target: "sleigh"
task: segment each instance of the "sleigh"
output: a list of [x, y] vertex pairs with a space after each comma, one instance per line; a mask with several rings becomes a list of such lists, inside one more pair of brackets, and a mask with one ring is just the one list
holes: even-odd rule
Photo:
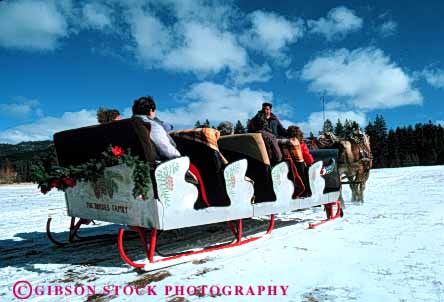
[[[150, 140], [150, 125], [133, 118], [101, 125], [87, 127], [55, 133], [54, 141], [60, 166], [78, 165], [92, 158], [96, 158], [110, 146], [119, 146], [146, 162], [151, 176], [145, 196], [134, 196], [133, 191], [135, 184], [132, 168], [124, 164], [108, 167], [104, 170], [103, 178], [94, 182], [80, 182], [65, 191], [67, 211], [72, 220], [68, 240], [73, 241], [81, 225], [97, 220], [123, 225], [117, 236], [119, 253], [124, 261], [131, 266], [150, 270], [180, 262], [202, 253], [239, 246], [271, 235], [274, 226], [275, 214], [324, 205], [328, 219], [310, 225], [311, 228], [342, 216], [342, 210], [338, 201], [340, 186], [337, 171], [321, 177], [323, 159], [335, 158], [336, 153], [314, 154], [320, 159], [309, 168], [308, 176], [311, 195], [303, 198], [295, 198], [295, 192], [300, 191], [292, 176], [292, 162], [284, 161], [274, 166], [270, 165], [263, 140], [259, 134], [247, 134], [219, 137], [218, 131], [211, 129], [197, 129], [171, 133], [183, 157], [157, 163], [155, 159], [156, 151]], [[218, 223], [227, 222], [227, 227], [233, 235], [233, 240], [227, 243], [187, 250], [164, 256], [155, 255], [158, 232]], [[128, 230], [136, 232], [147, 257], [144, 262], [135, 262], [126, 254], [124, 234]], [[259, 216], [269, 216], [269, 224], [262, 235], [243, 236], [243, 220]], [[56, 242], [50, 233], [50, 218], [47, 225], [48, 237]]]

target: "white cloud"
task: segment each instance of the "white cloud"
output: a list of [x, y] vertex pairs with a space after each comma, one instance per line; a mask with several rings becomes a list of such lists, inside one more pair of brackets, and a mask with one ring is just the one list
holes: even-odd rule
[[383, 24], [382, 23], [378, 29], [379, 33], [384, 37], [386, 37], [394, 35], [396, 33], [398, 26], [398, 25], [395, 21], [391, 20], [387, 20], [389, 21], [385, 21]]
[[186, 72], [191, 72], [202, 78], [209, 75], [213, 75], [223, 71], [228, 71], [234, 82], [241, 84], [254, 81], [263, 81], [269, 79], [270, 70], [269, 65], [257, 66], [250, 62], [246, 50], [240, 46], [235, 36], [231, 32], [222, 30], [217, 26], [208, 22], [197, 22], [188, 20], [188, 10], [180, 8], [182, 18], [174, 24], [167, 26], [156, 16], [145, 11], [140, 6], [132, 9], [127, 19], [131, 26], [131, 33], [135, 43], [135, 52], [140, 61], [148, 68], [161, 68], [173, 71]]
[[334, 8], [329, 11], [326, 18], [322, 17], [317, 20], [307, 20], [308, 27], [311, 33], [316, 33], [324, 35], [328, 39], [326, 40], [331, 40], [343, 38], [346, 34], [357, 31], [362, 27], [363, 22], [362, 18], [358, 17], [353, 10], [347, 9], [349, 8], [341, 6]]
[[103, 29], [107, 27], [112, 27], [111, 14], [111, 9], [103, 4], [97, 3], [88, 3], [83, 6], [82, 12], [85, 22], [81, 25], [88, 27], [96, 29]]
[[56, 48], [60, 39], [68, 35], [67, 24], [63, 15], [58, 10], [53, 2], [33, 1], [25, 0], [19, 1], [0, 1], [0, 46], [28, 50], [52, 50]]
[[183, 26], [183, 32], [184, 44], [170, 52], [165, 58], [164, 64], [167, 68], [184, 71], [192, 71], [198, 73], [216, 73], [226, 68], [233, 70], [237, 70], [247, 66], [248, 57], [246, 51], [238, 45], [234, 35], [228, 32], [222, 32], [216, 29], [196, 23], [188, 23]]
[[273, 104], [273, 113], [280, 117], [283, 116], [291, 116], [295, 109], [293, 106], [287, 103], [280, 103], [278, 104]]
[[[226, 83], [241, 85], [253, 82], [267, 82], [271, 77], [271, 66], [266, 62], [256, 64], [248, 54], [247, 50], [239, 41], [239, 36], [235, 34], [244, 23], [242, 23], [243, 14], [233, 5], [226, 5], [215, 2], [195, 1], [183, 1], [169, 0], [160, 2], [154, 1], [145, 6], [135, 0], [127, 8], [129, 13], [125, 15], [125, 19], [130, 25], [130, 32], [134, 45], [133, 49], [136, 57], [147, 68], [155, 68], [184, 73], [193, 73], [201, 80], [215, 75], [224, 74], [227, 78]], [[257, 30], [261, 35], [255, 35], [256, 41], [261, 37], [261, 42], [279, 55], [291, 41], [296, 41], [300, 34], [297, 29], [288, 28], [294, 24], [275, 14], [266, 15], [262, 13], [257, 15], [264, 17], [268, 24], [274, 26], [274, 34], [266, 31], [262, 23], [257, 23]]]
[[338, 97], [344, 104], [364, 110], [369, 110], [385, 108], [392, 108], [405, 105], [422, 104], [423, 99], [419, 90], [415, 89], [412, 85], [413, 79], [398, 66], [389, 59], [381, 50], [373, 48], [361, 48], [351, 51], [344, 49], [333, 52], [329, 52], [314, 59], [305, 65], [301, 74], [301, 78], [310, 82], [310, 90], [317, 92], [325, 92], [330, 96]]
[[[193, 73], [200, 79], [224, 73], [227, 78], [227, 83], [242, 85], [253, 82], [265, 82], [271, 78], [271, 68], [267, 62], [255, 63], [240, 42], [238, 33], [248, 24], [244, 20], [247, 16], [232, 3], [223, 3], [218, 1], [142, 0], [104, 2], [95, 0], [80, 2], [69, 0], [17, 0], [0, 2], [0, 46], [32, 50], [53, 50], [58, 46], [61, 39], [73, 33], [77, 34], [86, 29], [100, 30], [104, 33], [114, 33], [116, 38], [121, 40], [123, 47], [119, 50], [126, 54], [130, 53], [147, 69], [157, 68], [176, 72]], [[290, 44], [296, 42], [303, 34], [302, 21], [290, 21], [276, 14], [257, 11], [250, 15], [252, 45], [281, 62], [290, 62], [284, 54]], [[107, 47], [103, 43], [100, 49], [105, 54]]]
[[302, 20], [292, 21], [288, 20], [285, 18], [272, 12], [259, 11], [252, 12], [249, 16], [252, 25], [250, 30], [245, 33], [241, 38], [245, 46], [256, 50], [266, 55], [274, 58], [280, 61], [288, 61], [287, 57], [284, 53], [290, 44], [294, 43], [304, 35], [304, 24]]
[[284, 119], [285, 120], [280, 120], [282, 125], [283, 125], [284, 128], [288, 128], [290, 125], [294, 125], [298, 124], [290, 120]]
[[[330, 120], [333, 124], [335, 126], [338, 119], [340, 119], [343, 124], [346, 119], [357, 122], [361, 127], [365, 127], [367, 123], [367, 119], [365, 113], [361, 112], [349, 111], [337, 111], [331, 110], [325, 112], [325, 118]], [[307, 137], [311, 131], [316, 137], [319, 132], [323, 127], [323, 112], [312, 112], [306, 121], [302, 121], [295, 124], [301, 127], [305, 134]]]
[[290, 69], [285, 71], [285, 75], [287, 79], [296, 79], [300, 78], [300, 71], [296, 71], [294, 70]]
[[131, 33], [136, 45], [136, 56], [148, 67], [155, 65], [161, 64], [171, 47], [173, 37], [169, 29], [155, 16], [136, 8], [129, 13], [129, 20], [131, 27]]
[[195, 1], [173, 0], [164, 0], [160, 1], [153, 1], [152, 5], [159, 5], [154, 9], [163, 10], [172, 11], [179, 22], [183, 23], [194, 22], [208, 25], [215, 26], [220, 30], [227, 30], [232, 24], [234, 18], [238, 18], [240, 15], [237, 8], [228, 2], [224, 3], [221, 1], [211, 1], [199, 0]]
[[45, 117], [33, 123], [21, 125], [4, 131], [0, 131], [0, 142], [9, 143], [18, 143], [24, 141], [46, 140], [51, 139], [54, 133], [65, 130], [95, 124], [97, 124], [96, 115], [96, 111], [88, 110], [82, 110], [77, 112], [66, 112], [60, 117]]
[[442, 69], [437, 69], [425, 68], [420, 75], [421, 76], [426, 80], [428, 84], [436, 88], [444, 88], [444, 70]]
[[122, 114], [122, 118], [130, 118], [132, 115], [132, 107], [127, 107], [125, 108], [124, 109]]
[[158, 113], [159, 118], [166, 121], [174, 124], [175, 128], [192, 127], [197, 120], [203, 121], [208, 118], [213, 126], [221, 121], [228, 120], [234, 122], [239, 120], [245, 123], [247, 119], [252, 117], [260, 109], [263, 102], [272, 100], [272, 93], [259, 90], [252, 90], [248, 88], [243, 89], [231, 88], [210, 82], [204, 82], [191, 86], [189, 91], [183, 96], [187, 104], [183, 106], [168, 110], [160, 111]]
[[40, 108], [39, 109], [40, 104], [37, 100], [33, 100], [22, 97], [17, 97], [13, 103], [4, 103], [0, 104], [0, 116], [9, 116], [15, 118], [24, 118], [32, 114], [33, 114], [37, 117], [42, 117], [42, 112]]
[[248, 83], [257, 82], [266, 82], [272, 78], [272, 70], [269, 65], [266, 63], [261, 66], [251, 65], [238, 70], [233, 71], [231, 74], [232, 82], [235, 84], [240, 86]]

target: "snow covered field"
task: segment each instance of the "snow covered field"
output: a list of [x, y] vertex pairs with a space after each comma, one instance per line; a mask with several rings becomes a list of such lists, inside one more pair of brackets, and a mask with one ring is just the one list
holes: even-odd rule
[[[64, 196], [58, 191], [43, 196], [31, 185], [0, 186], [0, 204], [2, 216], [0, 220], [0, 301], [19, 301], [13, 295], [13, 285], [23, 279], [32, 285], [34, 291], [28, 301], [271, 301], [434, 301], [444, 301], [444, 176], [444, 166], [372, 170], [363, 204], [351, 204], [347, 199], [349, 193], [346, 188], [346, 206], [344, 218], [321, 226], [314, 230], [307, 229], [308, 223], [324, 218], [324, 212], [319, 208], [279, 216], [272, 238], [252, 244], [207, 255], [200, 260], [148, 273], [135, 270], [124, 264], [120, 257], [113, 237], [101, 241], [77, 244], [62, 248], [52, 246], [45, 236], [45, 224], [49, 213], [55, 220], [53, 230], [57, 236], [65, 235], [70, 220], [64, 215]], [[210, 240], [220, 233], [218, 225], [164, 235], [173, 239], [202, 237]], [[119, 226], [101, 224], [85, 230], [82, 234], [116, 234]], [[66, 288], [85, 289], [84, 295], [59, 296], [53, 289], [60, 285], [67, 294]], [[143, 259], [144, 255], [136, 240], [127, 247], [133, 259]], [[149, 295], [149, 289], [129, 295], [133, 285], [151, 286], [156, 295]], [[200, 286], [200, 295], [181, 295], [180, 288], [193, 293], [194, 286]], [[245, 222], [252, 229], [266, 224], [260, 221]], [[16, 287], [16, 293], [26, 294], [25, 282]], [[94, 296], [87, 296], [88, 286], [96, 291]], [[277, 286], [275, 296], [269, 294], [273, 286]], [[243, 295], [233, 295], [242, 288]]]

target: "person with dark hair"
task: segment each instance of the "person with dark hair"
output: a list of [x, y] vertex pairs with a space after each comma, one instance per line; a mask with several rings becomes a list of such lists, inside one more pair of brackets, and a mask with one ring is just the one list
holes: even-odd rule
[[230, 121], [223, 121], [225, 122], [221, 122], [217, 127], [218, 132], [219, 131], [221, 136], [227, 135], [231, 135], [234, 134], [234, 130], [233, 125]]
[[299, 134], [300, 128], [296, 126], [292, 125], [287, 128], [287, 133], [288, 139], [283, 139], [278, 141], [283, 143], [292, 145], [295, 148], [291, 148], [295, 151], [291, 154], [293, 161], [301, 163], [305, 165], [304, 159], [302, 151], [301, 144], [299, 140]]
[[97, 119], [100, 124], [108, 123], [114, 121], [120, 120], [121, 118], [120, 113], [118, 110], [114, 109], [109, 109], [101, 107], [97, 110]]
[[266, 147], [268, 156], [272, 165], [276, 164], [282, 160], [282, 154], [277, 141], [275, 137], [272, 133], [270, 128], [268, 126], [268, 122], [267, 122], [265, 114], [261, 113], [255, 116], [250, 122], [253, 130], [254, 128], [256, 133], [261, 133], [263, 139]]
[[156, 148], [157, 154], [159, 160], [171, 159], [176, 158], [181, 156], [180, 152], [176, 149], [176, 145], [172, 138], [169, 135], [160, 121], [161, 120], [156, 119], [156, 105], [154, 99], [150, 96], [145, 96], [147, 97], [142, 97], [134, 101], [132, 108], [133, 116], [141, 119], [151, 125], [151, 131], [150, 133], [151, 139]]
[[304, 158], [302, 154], [301, 145], [297, 136], [298, 126], [289, 126], [287, 129], [287, 134], [288, 138], [284, 139], [278, 139], [279, 145], [282, 151], [282, 159], [288, 162], [290, 169], [289, 175], [290, 179], [292, 179], [295, 186], [292, 198], [297, 198], [303, 193], [305, 197], [309, 195], [308, 171], [304, 161]]
[[[160, 124], [164, 129], [167, 132], [174, 130], [172, 125], [160, 120], [156, 115], [153, 120]], [[133, 113], [134, 115], [134, 110], [142, 111], [146, 111], [146, 109], [142, 107], [146, 106], [146, 104], [144, 105], [137, 104], [137, 106], [134, 102], [133, 107]], [[156, 106], [154, 101], [152, 97], [150, 96], [145, 97], [151, 101], [153, 105], [152, 106], [154, 111], [156, 110]], [[141, 108], [138, 108], [139, 107]]]
[[[283, 159], [289, 161], [291, 170], [292, 177], [296, 185], [297, 182], [301, 190], [298, 194], [303, 194], [304, 197], [310, 195], [309, 190], [308, 172], [308, 168], [306, 163], [304, 159], [304, 153], [301, 148], [302, 144], [306, 144], [303, 141], [303, 136], [301, 136], [302, 130], [297, 126], [291, 125], [286, 130], [288, 139], [279, 139], [279, 144], [282, 150], [283, 155]], [[312, 160], [313, 159], [309, 153], [308, 153]]]
[[300, 127], [296, 126], [294, 126], [292, 134], [298, 139], [300, 144], [303, 157], [305, 163], [308, 167], [312, 165], [314, 163], [314, 159], [310, 152], [308, 147], [306, 143], [304, 141], [304, 134]]
[[267, 126], [271, 131], [272, 134], [277, 137], [285, 137], [286, 135], [286, 130], [285, 130], [277, 116], [272, 113], [272, 104], [265, 101], [262, 105], [262, 110], [258, 111], [258, 112], [255, 117], [251, 120], [247, 127], [248, 127], [249, 132], [255, 132], [253, 120], [259, 115], [261, 114], [265, 115], [266, 120], [268, 125]]

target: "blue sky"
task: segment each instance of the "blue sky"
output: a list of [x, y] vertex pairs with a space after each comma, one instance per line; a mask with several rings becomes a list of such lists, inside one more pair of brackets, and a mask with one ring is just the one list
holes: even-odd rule
[[198, 120], [209, 119], [212, 125], [224, 120], [244, 121], [257, 111], [263, 101], [272, 101], [274, 111], [286, 125], [294, 123], [316, 133], [322, 123], [321, 93], [326, 93], [326, 116], [332, 120], [350, 118], [364, 125], [378, 114], [383, 114], [390, 127], [431, 121], [444, 124], [444, 18], [444, 3], [437, 1], [422, 3], [415, 1], [213, 1], [147, 0], [77, 1], [65, 0], [55, 1], [8, 0], [0, 2], [0, 142], [16, 143], [20, 141], [50, 139], [55, 131], [95, 124], [95, 110], [100, 106], [117, 108], [128, 117], [133, 100], [143, 95], [151, 95], [157, 100], [159, 117], [175, 125], [176, 129], [190, 127]]

